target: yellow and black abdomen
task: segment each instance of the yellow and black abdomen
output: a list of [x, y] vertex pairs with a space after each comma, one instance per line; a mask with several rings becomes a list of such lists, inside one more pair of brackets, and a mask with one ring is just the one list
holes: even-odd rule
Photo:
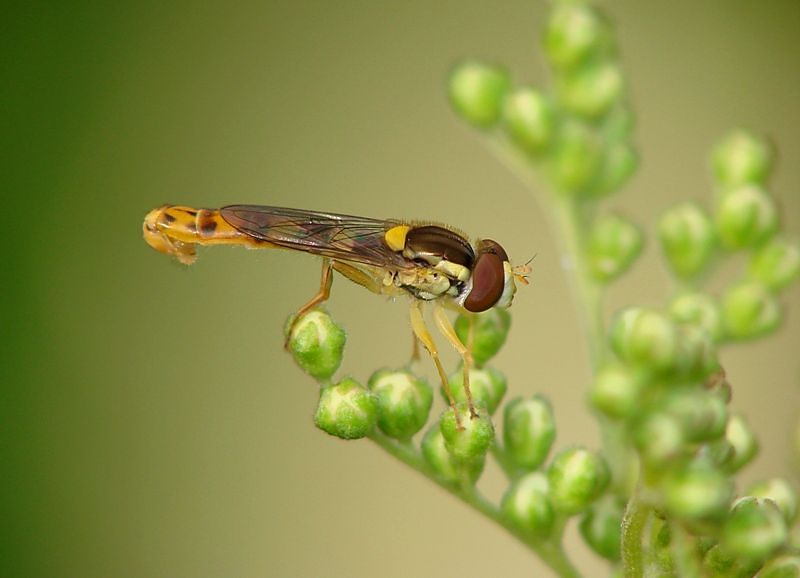
[[203, 209], [174, 205], [165, 205], [151, 211], [146, 215], [143, 225], [143, 237], [149, 245], [158, 251], [175, 257], [184, 264], [191, 264], [196, 258], [196, 245], [231, 244], [240, 244], [256, 248], [271, 247], [270, 243], [255, 239], [239, 231], [226, 222], [219, 210]]

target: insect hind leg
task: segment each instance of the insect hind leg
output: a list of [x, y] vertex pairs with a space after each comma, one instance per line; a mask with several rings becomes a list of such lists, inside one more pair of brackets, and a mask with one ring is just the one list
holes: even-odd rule
[[291, 337], [295, 327], [299, 320], [309, 311], [329, 298], [333, 280], [333, 269], [329, 258], [323, 258], [320, 288], [316, 295], [298, 310], [292, 319], [286, 333], [284, 344], [284, 348], [288, 350]]

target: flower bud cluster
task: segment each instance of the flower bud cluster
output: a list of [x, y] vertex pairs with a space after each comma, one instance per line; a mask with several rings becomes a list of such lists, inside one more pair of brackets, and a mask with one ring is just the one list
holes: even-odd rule
[[[727, 288], [713, 308], [708, 302], [710, 298], [698, 299], [693, 308], [686, 299], [674, 312], [679, 316], [702, 315], [704, 324], [713, 322], [714, 328], [707, 327], [714, 341], [750, 339], [770, 333], [779, 326], [782, 316], [777, 294], [800, 276], [800, 244], [779, 235], [779, 216], [776, 202], [766, 189], [767, 182], [772, 165], [772, 151], [766, 142], [743, 130], [735, 130], [722, 139], [712, 153], [712, 167], [718, 191], [712, 214], [708, 214], [697, 202], [683, 202], [666, 211], [662, 216], [659, 225], [659, 237], [663, 254], [675, 276], [689, 281], [696, 280], [708, 272], [715, 261], [733, 251], [748, 251], [750, 262], [744, 277]], [[711, 309], [717, 309], [719, 314], [712, 314]]]

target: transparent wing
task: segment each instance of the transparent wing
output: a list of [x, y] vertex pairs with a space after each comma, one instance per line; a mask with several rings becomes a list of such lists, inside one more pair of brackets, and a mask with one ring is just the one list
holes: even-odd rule
[[361, 217], [280, 207], [253, 205], [230, 205], [219, 210], [226, 222], [241, 232], [254, 238], [264, 240], [279, 246], [333, 258], [381, 267], [406, 268], [413, 267], [414, 263], [393, 251], [386, 245], [384, 238], [385, 232], [400, 222], [396, 221], [372, 219]]

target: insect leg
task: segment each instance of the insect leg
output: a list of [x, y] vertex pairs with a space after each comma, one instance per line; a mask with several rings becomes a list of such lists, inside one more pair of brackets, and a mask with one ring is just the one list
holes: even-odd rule
[[297, 311], [287, 332], [284, 344], [285, 349], [288, 349], [290, 339], [295, 326], [303, 315], [316, 306], [325, 301], [329, 298], [333, 279], [333, 270], [329, 258], [323, 258], [320, 288], [317, 294]]
[[338, 260], [332, 260], [332, 268], [355, 283], [364, 287], [374, 293], [380, 294], [382, 291], [382, 284], [377, 279], [354, 266]]
[[477, 418], [478, 414], [475, 410], [469, 384], [469, 374], [473, 364], [472, 356], [470, 351], [460, 340], [447, 316], [443, 307], [438, 302], [434, 306], [434, 318], [438, 328], [441, 332], [462, 357], [464, 391], [466, 396], [469, 410], [471, 418]]
[[425, 324], [422, 312], [420, 301], [413, 300], [410, 309], [410, 318], [413, 331], [416, 336], [426, 348], [434, 362], [450, 405], [454, 412], [457, 427], [459, 430], [463, 429], [460, 417], [456, 407], [456, 402], [450, 389], [447, 376], [439, 358], [438, 350]]

